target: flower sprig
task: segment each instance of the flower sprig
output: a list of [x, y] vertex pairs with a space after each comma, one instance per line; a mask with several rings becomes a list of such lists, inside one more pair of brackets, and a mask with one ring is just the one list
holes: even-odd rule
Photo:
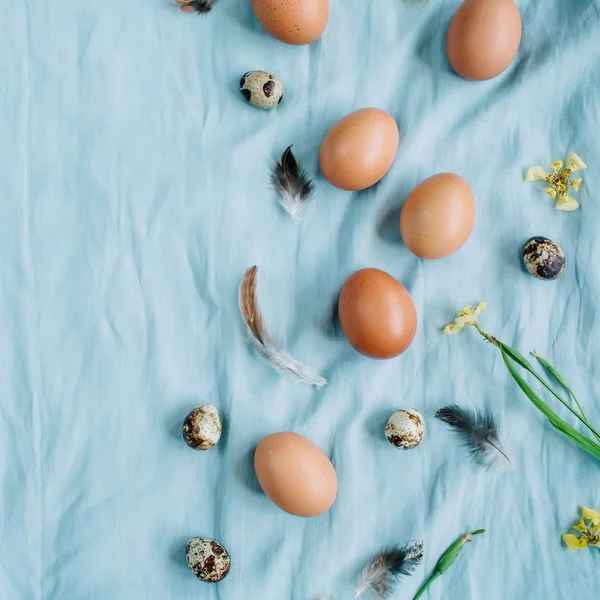
[[444, 329], [444, 333], [448, 335], [459, 333], [465, 326], [473, 326], [477, 324], [477, 317], [487, 306], [486, 302], [480, 302], [474, 310], [471, 305], [464, 306], [466, 307], [456, 312], [457, 316], [453, 324], [448, 324]]
[[580, 549], [592, 546], [600, 547], [600, 512], [594, 510], [583, 506], [581, 508], [581, 520], [571, 528], [582, 534], [580, 535], [567, 533], [562, 535], [562, 539], [571, 551], [575, 552]]
[[569, 195], [569, 187], [577, 192], [582, 181], [582, 178], [572, 179], [572, 174], [583, 170], [588, 167], [576, 153], [570, 153], [567, 158], [566, 166], [561, 159], [556, 161], [548, 168], [552, 171], [548, 173], [542, 166], [531, 167], [526, 174], [525, 182], [529, 182], [542, 180], [550, 185], [543, 191], [556, 200], [555, 209], [567, 212], [575, 210], [579, 207], [579, 203], [573, 196]]
[[[552, 426], [571, 442], [575, 444], [600, 461], [600, 431], [592, 425], [575, 395], [564, 379], [552, 365], [538, 354], [532, 351], [532, 354], [547, 372], [567, 393], [574, 406], [559, 393], [533, 366], [525, 357], [516, 350], [485, 331], [478, 322], [478, 316], [486, 307], [486, 303], [482, 302], [474, 309], [470, 306], [466, 306], [458, 312], [454, 323], [447, 325], [444, 329], [445, 334], [454, 334], [459, 332], [467, 326], [473, 326], [481, 336], [498, 349], [510, 374], [522, 391], [536, 408], [545, 416]], [[519, 367], [529, 373], [557, 400], [575, 417], [585, 426], [590, 433], [585, 433], [574, 427], [559, 416], [535, 391], [519, 372]]]

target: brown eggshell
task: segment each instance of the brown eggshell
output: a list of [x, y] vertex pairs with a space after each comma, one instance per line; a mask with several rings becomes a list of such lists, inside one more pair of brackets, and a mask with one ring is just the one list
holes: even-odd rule
[[377, 108], [365, 108], [352, 113], [337, 122], [327, 133], [321, 145], [319, 159], [321, 170], [326, 179], [337, 188], [352, 191], [360, 190], [370, 187], [381, 179], [391, 167], [397, 151], [399, 140], [399, 132], [397, 124], [390, 114]]
[[270, 35], [283, 42], [295, 45], [304, 45], [312, 43], [322, 35], [328, 23], [329, 11], [328, 0], [252, 0], [252, 7], [257, 20]]
[[356, 272], [347, 279], [342, 288], [339, 300], [338, 310], [340, 323], [344, 334], [350, 343], [359, 352], [374, 359], [385, 359], [392, 358], [402, 353], [410, 346], [416, 333], [417, 319], [415, 307], [408, 292], [399, 282], [386, 272], [373, 268], [366, 268]]
[[328, 510], [335, 500], [337, 492], [337, 478], [333, 465], [325, 454], [307, 438], [292, 432], [281, 432], [268, 435], [258, 444], [254, 457], [254, 465], [257, 478], [261, 487], [270, 500], [283, 510], [293, 515], [304, 517], [314, 517]]
[[494, 78], [507, 69], [517, 54], [521, 40], [522, 26], [519, 11], [513, 0], [465, 0], [452, 19], [447, 33], [446, 48], [449, 61], [455, 71], [465, 79], [481, 81]]
[[441, 173], [428, 178], [416, 187], [409, 195], [402, 208], [400, 218], [400, 233], [405, 244], [411, 252], [424, 259], [438, 259], [451, 255], [463, 246], [473, 229], [475, 218], [475, 203], [471, 189], [465, 179], [450, 173]]

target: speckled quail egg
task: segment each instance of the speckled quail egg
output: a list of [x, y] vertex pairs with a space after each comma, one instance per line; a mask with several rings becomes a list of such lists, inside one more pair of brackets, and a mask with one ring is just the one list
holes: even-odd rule
[[196, 537], [189, 540], [186, 547], [186, 557], [189, 568], [197, 578], [205, 582], [217, 582], [222, 580], [229, 572], [231, 565], [231, 560], [229, 554], [221, 544], [216, 541], [199, 537]]
[[565, 255], [560, 247], [549, 239], [541, 236], [536, 236], [529, 239], [526, 243], [523, 249], [523, 257], [525, 266], [531, 275], [539, 279], [544, 280], [553, 280], [557, 278], [564, 272], [565, 266]]
[[207, 450], [214, 446], [219, 440], [222, 432], [222, 425], [218, 410], [212, 404], [203, 404], [190, 412], [185, 419], [183, 426], [183, 437], [188, 446], [197, 450]]
[[240, 89], [242, 94], [250, 104], [260, 109], [267, 110], [272, 109], [282, 101], [284, 92], [282, 83], [276, 76], [264, 71], [251, 71], [243, 75], [240, 81]]
[[410, 449], [415, 447], [422, 441], [425, 431], [425, 422], [421, 414], [413, 408], [405, 408], [397, 411], [391, 415], [386, 424], [385, 429], [385, 433], [387, 441], [397, 448], [404, 449]]

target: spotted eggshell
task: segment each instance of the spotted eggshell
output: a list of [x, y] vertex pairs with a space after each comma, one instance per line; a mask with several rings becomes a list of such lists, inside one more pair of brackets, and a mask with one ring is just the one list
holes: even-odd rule
[[422, 441], [425, 431], [425, 423], [421, 414], [414, 409], [409, 408], [396, 411], [391, 416], [386, 423], [385, 430], [386, 438], [390, 444], [401, 449], [410, 449], [415, 447]]
[[564, 272], [565, 266], [565, 255], [560, 247], [549, 239], [541, 236], [537, 236], [529, 239], [525, 245], [523, 251], [524, 264], [529, 272], [535, 277], [542, 280], [553, 280], [557, 278]]
[[243, 75], [240, 81], [240, 90], [245, 99], [252, 105], [260, 109], [267, 110], [273, 109], [282, 101], [284, 92], [282, 83], [278, 78], [270, 73], [263, 71], [250, 71]]
[[218, 410], [212, 404], [203, 404], [190, 412], [185, 419], [182, 432], [185, 442], [191, 447], [197, 450], [207, 450], [214, 446], [219, 440], [222, 432], [222, 425]]
[[186, 547], [186, 557], [189, 567], [196, 577], [205, 582], [217, 582], [221, 580], [228, 574], [231, 564], [230, 556], [222, 545], [215, 541], [199, 537], [196, 537], [189, 540]]

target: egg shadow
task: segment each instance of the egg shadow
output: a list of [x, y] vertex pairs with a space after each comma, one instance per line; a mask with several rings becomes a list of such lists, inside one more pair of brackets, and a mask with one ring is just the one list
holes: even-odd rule
[[385, 425], [390, 416], [394, 413], [394, 409], [379, 409], [368, 417], [365, 424], [368, 433], [375, 439], [387, 443], [385, 435]]
[[244, 486], [250, 491], [262, 496], [263, 492], [257, 479], [254, 468], [254, 456], [256, 444], [253, 444], [250, 450], [247, 451], [239, 462], [236, 471], [239, 478]]
[[168, 427], [169, 437], [178, 442], [176, 443], [185, 445], [182, 430], [184, 421], [188, 414], [195, 408], [203, 403], [196, 398], [187, 397], [182, 399], [178, 402], [178, 406], [169, 413], [168, 422]]
[[189, 567], [187, 563], [186, 550], [187, 543], [190, 538], [182, 536], [173, 541], [170, 547], [169, 552], [170, 561], [180, 569], [188, 571]]
[[250, 2], [236, 2], [226, 10], [226, 14], [234, 21], [238, 23], [244, 29], [257, 33], [262, 29], [255, 18], [253, 10]]
[[322, 328], [323, 332], [330, 338], [336, 339], [340, 339], [343, 335], [339, 318], [339, 298], [340, 294], [337, 292], [330, 306], [330, 310], [327, 315], [323, 323]]
[[401, 209], [401, 205], [387, 208], [377, 228], [377, 232], [380, 238], [387, 243], [395, 246], [401, 244], [403, 244], [399, 228], [399, 222]]
[[432, 14], [421, 29], [422, 33], [415, 46], [415, 54], [418, 59], [436, 73], [444, 73], [456, 75], [447, 58], [445, 48], [446, 36], [451, 19], [453, 15], [452, 9], [442, 6]]

